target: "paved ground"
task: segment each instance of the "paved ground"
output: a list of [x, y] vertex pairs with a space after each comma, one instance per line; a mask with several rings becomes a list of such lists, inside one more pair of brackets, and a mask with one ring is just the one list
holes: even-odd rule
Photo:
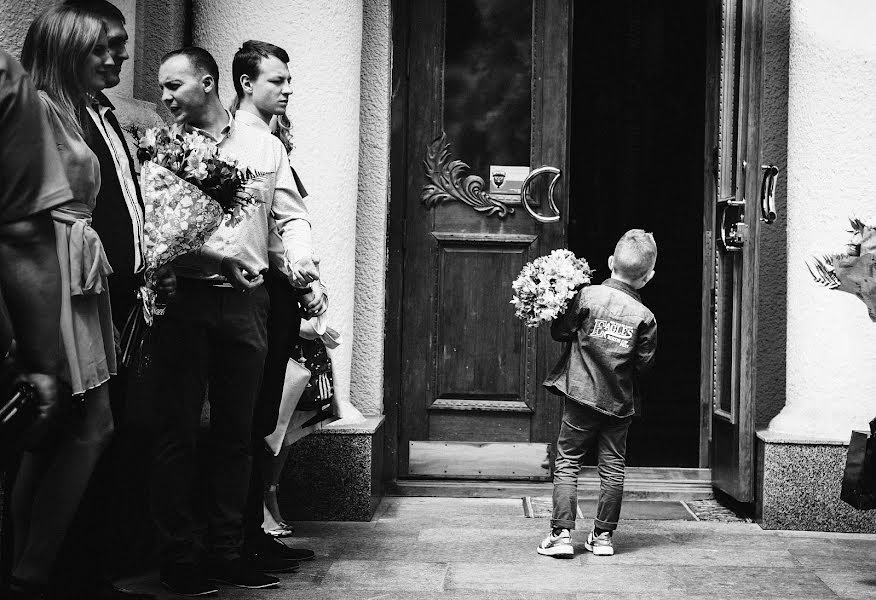
[[[313, 548], [318, 556], [298, 573], [282, 577], [279, 589], [254, 592], [223, 588], [219, 597], [229, 600], [250, 599], [459, 600], [588, 600], [600, 598], [664, 600], [686, 598], [707, 600], [777, 598], [790, 600], [843, 598], [848, 599], [876, 599], [876, 535], [762, 531], [756, 524], [685, 521], [623, 521], [615, 539], [616, 555], [596, 558], [582, 549], [586, 528], [572, 536], [579, 554], [572, 560], [558, 560], [536, 555], [535, 548], [547, 530], [548, 520], [524, 518], [521, 500], [426, 498], [385, 498], [371, 523], [298, 523], [293, 544]], [[159, 590], [154, 573], [130, 583], [132, 588]]]

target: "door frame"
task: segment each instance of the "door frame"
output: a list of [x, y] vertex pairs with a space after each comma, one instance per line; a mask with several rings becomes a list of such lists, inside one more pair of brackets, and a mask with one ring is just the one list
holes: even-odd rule
[[[384, 358], [384, 410], [386, 418], [383, 481], [399, 480], [399, 421], [402, 417], [401, 362], [403, 358], [401, 348], [401, 321], [403, 301], [403, 265], [405, 245], [405, 197], [407, 193], [408, 161], [421, 161], [420, 156], [408, 157], [407, 137], [409, 54], [409, 3], [405, 0], [391, 0], [392, 33], [390, 167], [391, 176], [387, 239], [388, 263], [386, 275], [386, 316]], [[714, 234], [715, 204], [714, 172], [717, 158], [714, 151], [720, 125], [721, 53], [722, 36], [709, 35], [705, 50], [707, 54], [704, 98], [706, 109], [704, 133], [703, 244], [703, 272], [702, 295], [703, 306], [711, 306], [714, 301], [715, 275], [713, 266], [717, 241]], [[701, 317], [702, 352], [701, 357], [699, 470], [701, 474], [711, 468], [711, 454], [713, 402], [713, 356], [711, 350], [713, 342], [714, 322], [709, 312], [704, 310]], [[720, 31], [722, 20], [722, 1], [709, 2], [706, 24], [710, 31]], [[753, 401], [753, 389], [746, 397]], [[539, 351], [547, 350], [541, 341]], [[670, 474], [666, 479], [677, 479]]]

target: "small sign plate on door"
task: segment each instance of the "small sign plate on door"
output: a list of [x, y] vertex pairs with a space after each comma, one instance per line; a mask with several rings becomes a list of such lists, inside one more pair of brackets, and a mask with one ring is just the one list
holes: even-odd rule
[[530, 173], [530, 168], [527, 166], [512, 166], [490, 165], [490, 174], [489, 193], [492, 195], [502, 194], [513, 195], [519, 195], [521, 188], [523, 182]]

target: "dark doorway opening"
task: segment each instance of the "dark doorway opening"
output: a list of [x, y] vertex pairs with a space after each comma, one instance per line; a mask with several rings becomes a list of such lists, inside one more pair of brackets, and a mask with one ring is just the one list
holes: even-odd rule
[[646, 382], [641, 415], [634, 419], [628, 442], [628, 466], [699, 467], [700, 435], [700, 379], [703, 218], [703, 149], [705, 98], [706, 20], [705, 3], [697, 0], [632, 0], [619, 3], [576, 2], [574, 25], [569, 246], [578, 256], [586, 257], [597, 270], [597, 282], [608, 276], [607, 259], [621, 234], [632, 227], [654, 232], [658, 247], [657, 276], [642, 292], [643, 299], [659, 320], [657, 366]]

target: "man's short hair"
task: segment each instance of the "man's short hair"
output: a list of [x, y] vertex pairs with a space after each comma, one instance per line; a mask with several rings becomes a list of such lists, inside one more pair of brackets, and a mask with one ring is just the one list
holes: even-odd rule
[[648, 233], [640, 229], [634, 229], [626, 232], [617, 243], [614, 252], [614, 270], [630, 280], [636, 280], [642, 278], [653, 270], [656, 262], [657, 252], [657, 247], [652, 233]]
[[71, 6], [79, 7], [91, 13], [102, 20], [107, 21], [119, 21], [123, 26], [127, 23], [121, 10], [111, 3], [106, 0], [65, 0], [64, 4]]
[[214, 80], [216, 93], [218, 96], [219, 69], [215, 60], [211, 54], [206, 50], [200, 47], [194, 46], [188, 46], [170, 52], [164, 55], [161, 60], [161, 64], [176, 56], [185, 56], [197, 72], [211, 76]]
[[255, 40], [246, 40], [235, 54], [232, 64], [232, 70], [233, 84], [238, 98], [243, 98], [243, 91], [239, 78], [246, 73], [252, 80], [256, 79], [260, 71], [260, 64], [263, 59], [274, 56], [284, 63], [289, 63], [289, 55], [285, 50], [275, 45], [266, 42]]

